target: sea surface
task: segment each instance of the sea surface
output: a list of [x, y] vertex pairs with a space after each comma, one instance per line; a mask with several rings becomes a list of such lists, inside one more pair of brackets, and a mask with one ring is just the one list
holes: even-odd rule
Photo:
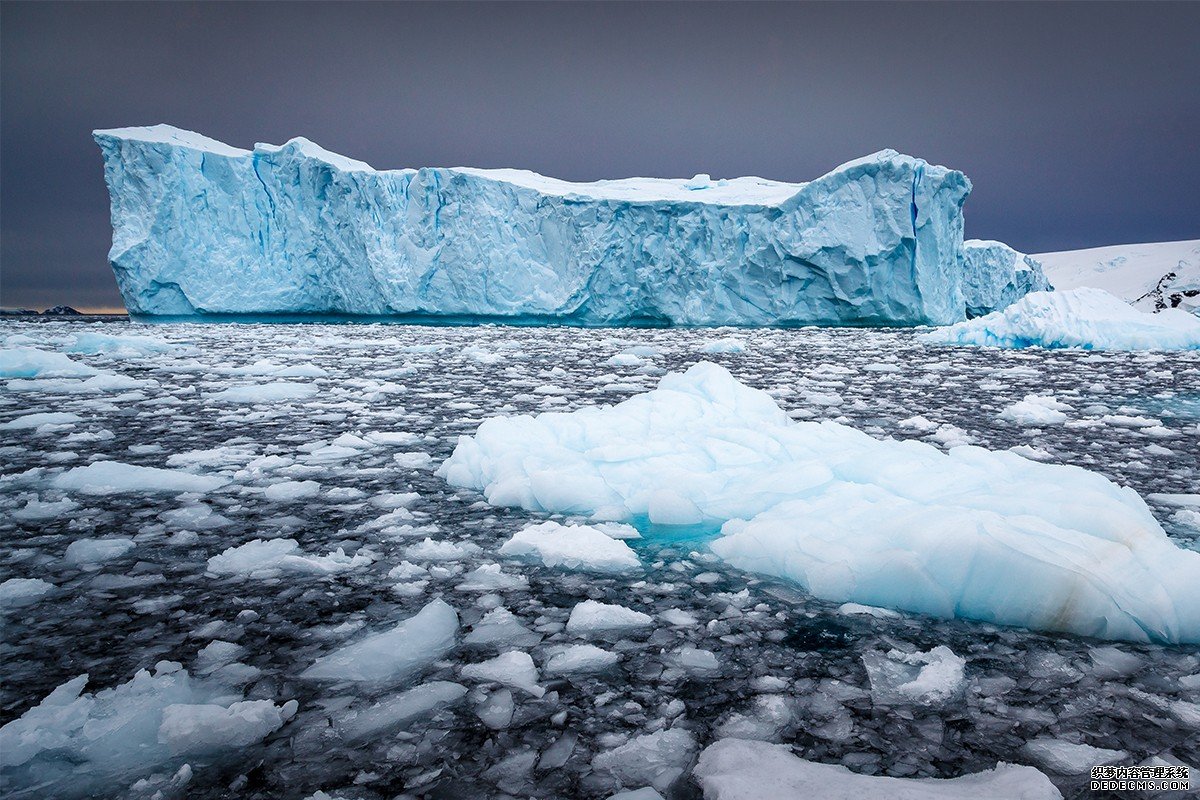
[[[546, 516], [488, 505], [479, 494], [450, 487], [432, 472], [484, 418], [614, 403], [654, 387], [660, 376], [706, 359], [725, 365], [741, 382], [766, 390], [796, 419], [836, 420], [878, 437], [917, 438], [944, 447], [967, 443], [1091, 469], [1138, 491], [1179, 546], [1200, 550], [1200, 533], [1167, 495], [1197, 492], [1200, 475], [1200, 355], [951, 348], [922, 345], [910, 330], [845, 329], [725, 330], [438, 327], [399, 325], [134, 324], [122, 319], [57, 321], [0, 319], [0, 346], [65, 351], [80, 334], [148, 337], [167, 346], [112, 346], [70, 357], [134, 382], [87, 392], [65, 378], [0, 385], [0, 423], [42, 411], [76, 414], [77, 423], [0, 431], [0, 579], [41, 578], [56, 588], [35, 603], [3, 610], [0, 724], [15, 720], [66, 681], [86, 673], [90, 692], [116, 686], [167, 659], [198, 675], [197, 654], [214, 640], [236, 643], [246, 699], [298, 700], [297, 715], [261, 742], [189, 761], [192, 776], [184, 789], [136, 784], [137, 769], [103, 783], [96, 796], [306, 797], [320, 790], [341, 798], [606, 798], [621, 788], [619, 780], [592, 765], [596, 755], [670, 724], [687, 727], [701, 748], [753, 713], [766, 676], [781, 679], [788, 712], [756, 729], [808, 759], [899, 777], [953, 777], [1008, 762], [1039, 765], [1068, 797], [1092, 797], [1084, 776], [1058, 775], [1032, 761], [1023, 747], [1032, 738], [1053, 737], [1129, 753], [1129, 764], [1159, 757], [1200, 766], [1200, 733], [1163, 713], [1164, 702], [1195, 701], [1200, 649], [1104, 642], [964, 621], [848, 613], [783, 581], [734, 570], [706, 551], [714, 530], [646, 528], [632, 545], [645, 568], [631, 575], [601, 575], [515, 563], [496, 551], [514, 532]], [[298, 674], [337, 647], [411, 616], [437, 596], [454, 606], [464, 631], [501, 605], [537, 636], [524, 649], [539, 667], [561, 645], [587, 641], [620, 654], [618, 665], [600, 674], [542, 680], [543, 697], [514, 690], [512, 720], [499, 729], [482, 724], [478, 712], [496, 690], [461, 678], [460, 665], [496, 656], [497, 649], [459, 644], [410, 682], [453, 681], [472, 687], [462, 700], [360, 741], [339, 734], [341, 715], [407, 688], [313, 683]], [[895, 649], [927, 651], [942, 644], [966, 660], [967, 692], [951, 705], [898, 707], [874, 702], [863, 655]], [[61, 471], [99, 460], [224, 475], [227, 485], [204, 493], [67, 493], [50, 485]], [[332, 574], [216, 575], [207, 560], [250, 539], [292, 538], [306, 554], [366, 555], [358, 565]], [[696, 621], [581, 639], [563, 627], [572, 608], [588, 598], [655, 614], [680, 610]], [[998, 412], [1029, 394], [1051, 395], [1070, 406], [1066, 425], [1031, 427], [1003, 421]], [[67, 563], [65, 550], [77, 538], [133, 539], [129, 551], [101, 563]], [[499, 563], [528, 586], [484, 593], [457, 588], [476, 566]], [[219, 391], [278, 383], [309, 387], [276, 402], [229, 401]], [[459, 558], [425, 563], [407, 552], [426, 538], [477, 544]], [[5, 778], [11, 796], [56, 796], [57, 788], [36, 788], [28, 771]], [[404, 444], [332, 445], [339, 436], [409, 432]], [[66, 498], [78, 505], [43, 519], [18, 519], [30, 500], [52, 503]], [[677, 653], [686, 646], [714, 653], [716, 669], [680, 669]], [[266, 487], [286, 481], [319, 483], [311, 496], [270, 499]], [[699, 787], [684, 775], [664, 793], [673, 798], [699, 797]], [[388, 577], [406, 559], [429, 573], [418, 582]], [[622, 367], [609, 359], [630, 351], [642, 362]], [[153, 771], [174, 774], [180, 761]]]

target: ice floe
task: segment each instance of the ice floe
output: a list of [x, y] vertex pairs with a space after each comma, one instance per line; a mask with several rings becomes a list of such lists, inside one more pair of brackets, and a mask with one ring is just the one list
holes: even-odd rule
[[842, 765], [817, 763], [794, 756], [789, 746], [730, 738], [719, 741], [704, 750], [694, 771], [702, 786], [706, 800], [761, 800], [768, 797], [819, 797], [825, 800], [956, 800], [1060, 800], [1062, 796], [1047, 777], [1031, 767], [1001, 763], [991, 770], [949, 779], [907, 779], [854, 773]]
[[1048, 348], [1077, 348], [1091, 350], [1200, 350], [1200, 319], [1180, 309], [1166, 309], [1158, 313], [1141, 312], [1102, 289], [1080, 288], [1067, 291], [1031, 293], [1006, 308], [978, 318], [961, 322], [920, 335], [919, 340], [934, 344], [976, 345], [1009, 348], [1039, 347]]
[[[590, 514], [603, 519], [722, 527], [711, 549], [736, 567], [791, 579], [821, 598], [1117, 639], [1200, 642], [1200, 603], [1191, 587], [1200, 583], [1200, 554], [1175, 547], [1137, 493], [1078, 467], [1037, 463], [1009, 452], [954, 445], [947, 453], [921, 442], [881, 440], [836, 422], [793, 422], [767, 393], [743, 385], [721, 366], [701, 362], [685, 372], [666, 375], [654, 390], [612, 406], [488, 419], [469, 437], [461, 437], [453, 454], [437, 472], [451, 484], [481, 490], [490, 503], [547, 512]], [[612, 540], [585, 527], [548, 522], [522, 530], [501, 548], [503, 554], [539, 557], [547, 566], [609, 563], [594, 548], [612, 549]], [[615, 563], [633, 565], [631, 550]]]

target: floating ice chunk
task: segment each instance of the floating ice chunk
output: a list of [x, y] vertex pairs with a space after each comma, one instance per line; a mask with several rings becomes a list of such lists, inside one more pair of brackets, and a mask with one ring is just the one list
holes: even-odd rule
[[278, 707], [266, 700], [231, 702], [227, 687], [195, 681], [178, 664], [163, 661], [156, 665], [154, 673], [143, 670], [123, 684], [91, 694], [82, 693], [89, 677], [84, 674], [56, 688], [43, 701], [0, 729], [0, 765], [6, 769], [5, 788], [36, 789], [36, 796], [107, 795], [116, 793], [168, 762], [248, 746], [277, 729], [296, 712], [295, 700]]
[[1127, 677], [1141, 670], [1146, 665], [1144, 659], [1138, 656], [1121, 650], [1115, 647], [1107, 646], [1093, 648], [1088, 654], [1094, 665], [1092, 674], [1101, 679], [1106, 680], [1119, 677]]
[[76, 467], [57, 476], [52, 483], [55, 488], [79, 491], [86, 494], [99, 495], [118, 493], [194, 492], [198, 493], [209, 492], [227, 484], [229, 479], [221, 476], [199, 475], [181, 471], [132, 465], [114, 461], [99, 461], [84, 466]]
[[750, 739], [764, 741], [777, 741], [785, 729], [792, 724], [795, 714], [791, 699], [778, 694], [767, 694], [756, 697], [749, 711], [745, 713], [735, 713], [720, 724], [715, 733], [718, 738], [727, 738]]
[[163, 512], [158, 516], [167, 526], [171, 528], [195, 531], [211, 530], [232, 524], [231, 520], [220, 514], [213, 511], [211, 507], [201, 504], [196, 504], [168, 510]]
[[168, 747], [172, 753], [202, 754], [222, 749], [244, 747], [257, 742], [280, 727], [295, 714], [297, 703], [293, 700], [278, 707], [268, 700], [239, 701], [227, 707], [214, 704], [175, 704], [166, 706], [162, 713], [162, 721], [158, 731], [158, 741]]
[[1006, 407], [999, 413], [999, 418], [1021, 425], [1037, 426], [1046, 425], [1057, 425], [1066, 422], [1067, 416], [1064, 411], [1071, 410], [1070, 406], [1057, 400], [1052, 396], [1041, 396], [1030, 394], [1023, 399]]
[[876, 705], [898, 705], [913, 704], [935, 706], [948, 702], [961, 695], [965, 686], [965, 660], [955, 654], [947, 646], [937, 646], [927, 653], [904, 653], [894, 649], [885, 654], [874, 651], [867, 652], [862, 657], [871, 685], [872, 698]]
[[890, 609], [869, 606], [857, 603], [845, 603], [838, 607], [838, 613], [849, 615], [864, 615], [879, 618], [897, 618], [902, 615]]
[[898, 422], [901, 427], [912, 429], [922, 433], [926, 433], [938, 430], [939, 424], [928, 419], [923, 416], [917, 415]]
[[545, 667], [547, 673], [554, 675], [563, 675], [593, 673], [606, 670], [617, 664], [620, 659], [620, 655], [589, 644], [567, 646], [549, 659]]
[[84, 420], [77, 414], [68, 412], [44, 412], [25, 415], [11, 420], [0, 425], [0, 430], [22, 430], [40, 427], [44, 425], [72, 425]]
[[1021, 750], [1027, 757], [1041, 765], [1052, 773], [1064, 775], [1076, 775], [1086, 773], [1094, 766], [1118, 764], [1129, 759], [1129, 754], [1123, 751], [1100, 748], [1049, 737], [1041, 737], [1025, 743]]
[[0, 583], [0, 612], [10, 609], [32, 604], [51, 592], [55, 589], [54, 585], [41, 579], [33, 578], [11, 578]]
[[1172, 515], [1171, 520], [1181, 527], [1187, 528], [1193, 531], [1200, 532], [1200, 511], [1188, 509], [1181, 509]]
[[649, 615], [620, 605], [603, 603], [590, 600], [586, 600], [577, 604], [572, 610], [566, 626], [568, 632], [578, 635], [584, 635], [597, 632], [631, 630], [653, 625], [653, 618]]
[[510, 651], [484, 662], [464, 665], [460, 671], [463, 678], [496, 683], [512, 688], [519, 689], [539, 698], [545, 694], [545, 689], [538, 684], [539, 677], [537, 668], [528, 653], [517, 651]]
[[428, 577], [429, 573], [425, 568], [405, 560], [389, 571], [388, 578], [394, 580], [410, 580]]
[[371, 444], [382, 446], [405, 446], [414, 444], [422, 439], [420, 435], [415, 433], [402, 431], [381, 431], [377, 432], [369, 432], [364, 435], [365, 440]]
[[484, 564], [467, 574], [462, 582], [457, 585], [456, 590], [470, 592], [493, 592], [519, 590], [528, 590], [529, 582], [525, 576], [504, 573], [499, 564]]
[[747, 348], [745, 340], [738, 337], [724, 337], [706, 342], [701, 348], [701, 352], [708, 354], [737, 354], [745, 352]]
[[44, 351], [37, 348], [19, 347], [17, 348], [0, 349], [0, 378], [79, 378], [97, 375], [100, 371], [63, 354]]
[[684, 646], [671, 655], [670, 662], [689, 673], [699, 675], [710, 675], [716, 673], [720, 667], [716, 654], [708, 650], [688, 646]]
[[178, 345], [159, 338], [133, 335], [111, 335], [91, 332], [75, 335], [73, 343], [66, 348], [66, 352], [120, 357], [145, 356], [171, 352], [180, 349]]
[[194, 450], [171, 454], [167, 457], [166, 464], [170, 467], [182, 467], [186, 468], [205, 467], [239, 466], [256, 459], [255, 447], [247, 445], [226, 445], [200, 450]]
[[431, 681], [412, 688], [360, 711], [350, 713], [338, 720], [338, 727], [345, 741], [354, 741], [379, 735], [419, 718], [427, 716], [437, 709], [453, 704], [465, 696], [468, 690], [461, 684], [445, 681]]
[[1188, 508], [1195, 508], [1200, 509], [1200, 493], [1154, 493], [1147, 496], [1149, 500], [1166, 505]]
[[1048, 778], [1034, 768], [1001, 763], [991, 770], [949, 779], [906, 779], [858, 774], [841, 765], [810, 762], [793, 755], [789, 746], [737, 739], [722, 739], [704, 750], [694, 771], [703, 788], [706, 800], [762, 800], [766, 798], [821, 798], [825, 800], [975, 800], [1061, 800], [1062, 796]]
[[599, 753], [592, 759], [592, 767], [600, 773], [613, 777], [622, 786], [651, 786], [663, 792], [681, 776], [694, 760], [697, 747], [695, 738], [690, 731], [680, 728], [671, 728], [633, 738], [628, 742], [613, 749]]
[[405, 452], [395, 454], [393, 457], [394, 462], [400, 467], [413, 469], [428, 469], [432, 464], [432, 456], [424, 452]]
[[417, 561], [428, 561], [437, 562], [460, 561], [476, 555], [483, 550], [477, 545], [468, 541], [459, 542], [439, 541], [426, 537], [423, 541], [409, 546], [404, 550], [405, 558]]
[[551, 521], [527, 527], [510, 538], [500, 549], [500, 554], [514, 557], [534, 559], [549, 567], [607, 573], [629, 571], [640, 567], [640, 562], [631, 548], [622, 541], [613, 539], [594, 527], [585, 525], [564, 525]]
[[1145, 313], [1137, 310], [1118, 298], [1100, 289], [1080, 288], [1061, 292], [1034, 292], [1000, 311], [918, 335], [919, 340], [934, 344], [978, 345], [1011, 348], [1038, 346], [1046, 348], [1077, 348], [1093, 350], [1200, 350], [1200, 319], [1180, 309], [1166, 309], [1158, 313]]
[[393, 510], [400, 508], [408, 508], [420, 499], [420, 494], [415, 492], [399, 493], [393, 493], [389, 492], [380, 494], [373, 496], [370, 500], [371, 504], [382, 509]]
[[1009, 448], [1010, 451], [1024, 458], [1040, 462], [1053, 461], [1055, 458], [1054, 454], [1044, 449], [1035, 447], [1028, 445], [1018, 445], [1013, 447]]
[[284, 572], [319, 574], [330, 574], [342, 572], [372, 563], [372, 556], [361, 551], [352, 557], [346, 555], [341, 547], [327, 556], [317, 556], [303, 552], [295, 539], [276, 539], [266, 540], [256, 539], [239, 546], [232, 547], [209, 559], [207, 565], [208, 572], [218, 575], [245, 575], [252, 578], [272, 577]]
[[511, 723], [515, 709], [515, 704], [511, 690], [501, 688], [490, 693], [476, 706], [476, 713], [486, 726], [494, 730], [502, 730], [507, 728]]
[[86, 538], [73, 541], [67, 548], [64, 557], [65, 563], [73, 565], [84, 565], [99, 564], [119, 558], [134, 548], [135, 544], [132, 539], [124, 538]]
[[541, 635], [524, 626], [512, 612], [503, 607], [498, 607], [485, 614], [481, 620], [473, 626], [471, 630], [464, 638], [464, 643], [468, 645], [487, 645], [527, 647], [537, 644], [541, 639]]
[[711, 188], [713, 182], [710, 175], [705, 173], [700, 173], [683, 183], [683, 188], [690, 190], [699, 190]]
[[[1108, 638], [1175, 643], [1200, 641], [1200, 600], [1191, 587], [1200, 584], [1200, 554], [1176, 547], [1135, 492], [1078, 467], [1033, 462], [1009, 452], [962, 446], [943, 451], [922, 442], [880, 440], [834, 422], [793, 422], [767, 393], [744, 386], [718, 365], [703, 363], [664, 377], [656, 389], [615, 405], [574, 411], [487, 419], [472, 437], [463, 437], [438, 474], [454, 485], [480, 489], [490, 503], [558, 513], [605, 513], [610, 520], [645, 521], [656, 493], [668, 492], [691, 501], [712, 527], [725, 523], [711, 550], [738, 568], [789, 578], [820, 598]], [[518, 535], [505, 549], [535, 555], [569, 528], [550, 522]], [[581, 548], [574, 543], [557, 547], [564, 559]]]
[[221, 640], [213, 640], [198, 652], [195, 664], [196, 671], [201, 674], [205, 674], [225, 665], [235, 661], [244, 653], [245, 648], [235, 643]]
[[652, 787], [642, 787], [644, 788], [626, 791], [622, 791], [610, 796], [607, 800], [664, 800], [663, 796]]
[[450, 651], [454, 646], [458, 628], [458, 616], [454, 609], [442, 600], [435, 599], [422, 608], [417, 614], [403, 621], [391, 629], [371, 635], [319, 658], [300, 677], [311, 680], [346, 681], [393, 685], [409, 680]]
[[690, 627], [698, 624], [699, 620], [695, 615], [681, 609], [668, 609], [659, 613], [659, 617], [672, 626], [683, 627]]
[[264, 490], [264, 498], [273, 502], [293, 502], [297, 500], [316, 496], [320, 491], [321, 484], [317, 481], [308, 480], [304, 481], [284, 481], [272, 484]]
[[[818, 500], [788, 501], [745, 522], [727, 522], [712, 550], [739, 568], [792, 578], [818, 596], [835, 601], [854, 601], [947, 617], [956, 616], [1106, 638], [1138, 641], [1191, 642], [1200, 640], [1200, 607], [1183, 588], [1200, 580], [1200, 556], [1174, 547], [1133, 492], [1116, 487], [1094, 473], [1022, 460], [1028, 467], [1005, 464], [1001, 454], [965, 448], [950, 453], [964, 469], [945, 487], [961, 493], [944, 505], [918, 503], [877, 486], [843, 486], [825, 492]], [[965, 492], [966, 483], [984, 479], [973, 498]], [[1069, 472], [1045, 475], [1039, 484], [1037, 470], [1064, 470]]]
[[275, 382], [255, 385], [233, 387], [206, 394], [207, 399], [216, 402], [250, 405], [298, 401], [313, 398], [318, 392], [316, 385], [285, 382]]
[[78, 508], [79, 504], [69, 498], [65, 498], [57, 501], [44, 501], [36, 499], [30, 499], [23, 507], [12, 512], [13, 518], [19, 521], [34, 522], [60, 517]]

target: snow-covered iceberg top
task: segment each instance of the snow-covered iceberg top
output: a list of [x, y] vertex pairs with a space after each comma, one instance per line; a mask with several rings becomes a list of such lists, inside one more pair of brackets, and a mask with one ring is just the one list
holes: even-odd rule
[[743, 385], [721, 366], [701, 362], [684, 373], [667, 374], [656, 389], [612, 406], [484, 420], [473, 436], [463, 438], [437, 473], [453, 485], [481, 490], [491, 504], [643, 524], [711, 526], [714, 552], [737, 567], [791, 579], [821, 598], [1116, 639], [1200, 642], [1200, 554], [1175, 547], [1135, 492], [1078, 467], [1040, 464], [1011, 453], [966, 446], [944, 451], [917, 441], [878, 440], [837, 422], [793, 422], [767, 393]]
[[971, 186], [962, 173], [889, 150], [851, 161], [810, 182], [792, 183], [756, 178], [645, 178], [573, 183], [514, 169], [435, 168], [384, 170], [327, 151], [306, 138], [244, 150], [165, 125], [95, 131], [105, 159], [114, 233], [110, 259], [126, 306], [136, 316], [353, 314], [463, 321], [563, 322], [586, 324], [772, 325], [777, 324], [947, 324], [964, 318], [961, 208]]
[[1155, 314], [1141, 312], [1102, 289], [1081, 288], [1068, 291], [1032, 293], [1002, 310], [974, 319], [919, 335], [920, 340], [931, 343], [1019, 348], [1036, 346], [1047, 348], [1076, 348], [1092, 350], [1200, 350], [1200, 320], [1180, 309], [1167, 309]]

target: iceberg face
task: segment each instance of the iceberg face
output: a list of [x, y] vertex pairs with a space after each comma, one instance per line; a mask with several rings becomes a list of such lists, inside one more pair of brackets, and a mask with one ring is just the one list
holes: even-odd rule
[[114, 233], [110, 260], [126, 305], [135, 316], [350, 314], [455, 320], [558, 321], [585, 325], [654, 323], [692, 325], [849, 324], [947, 324], [963, 318], [962, 205], [971, 188], [962, 173], [888, 150], [848, 163], [809, 183], [790, 184], [756, 178], [671, 180], [642, 178], [575, 184], [517, 170], [450, 168], [382, 170], [331, 153], [304, 139], [243, 150], [162, 125], [95, 132], [105, 158]]
[[1200, 319], [1178, 308], [1152, 313], [1141, 312], [1104, 290], [1089, 288], [1080, 288], [1067, 291], [1032, 293], [1002, 311], [919, 335], [922, 341], [938, 344], [993, 346], [1007, 348], [1041, 347], [1046, 348], [1076, 348], [1090, 350], [1200, 350]]
[[967, 317], [979, 317], [1005, 308], [1031, 292], [1046, 291], [1053, 289], [1043, 272], [1041, 264], [1029, 256], [1018, 252], [1007, 245], [997, 241], [967, 240], [963, 244], [964, 266], [964, 296]]
[[656, 389], [613, 406], [487, 419], [472, 437], [463, 437], [437, 473], [453, 485], [481, 490], [490, 504], [640, 523], [694, 525], [713, 531], [712, 551], [736, 567], [789, 579], [823, 599], [1114, 639], [1169, 642], [1200, 642], [1200, 606], [1193, 587], [1200, 584], [1200, 554], [1175, 547], [1137, 493], [1079, 467], [1036, 463], [1009, 452], [962, 445], [945, 452], [922, 442], [879, 440], [837, 422], [793, 422], [768, 393], [743, 385], [721, 366], [701, 362], [684, 373], [667, 374]]

